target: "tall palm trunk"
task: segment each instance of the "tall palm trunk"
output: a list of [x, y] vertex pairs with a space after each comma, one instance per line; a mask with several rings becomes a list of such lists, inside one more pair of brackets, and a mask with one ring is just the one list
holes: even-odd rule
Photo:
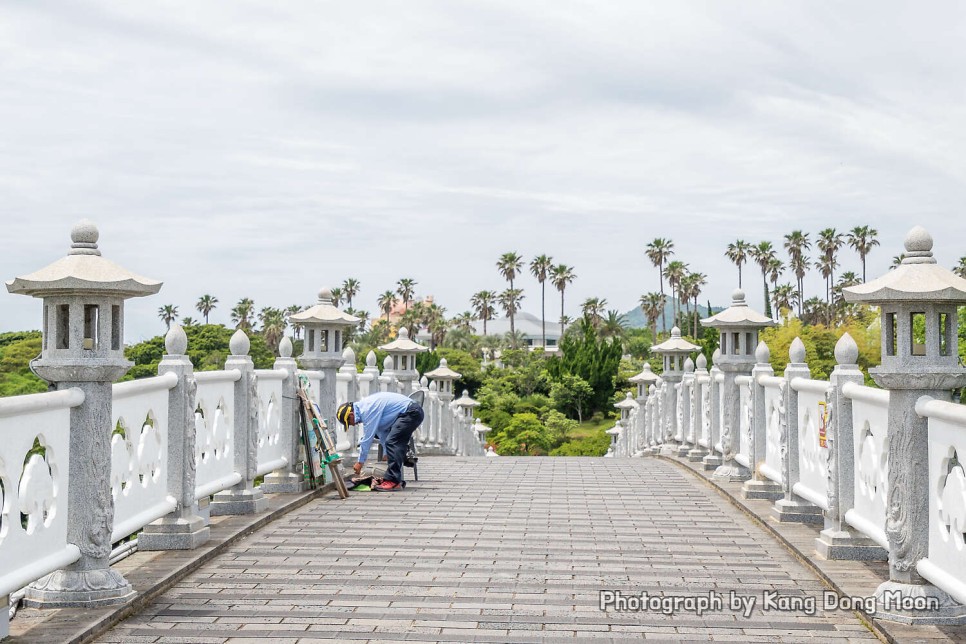
[[562, 341], [565, 330], [564, 319], [564, 290], [560, 290], [561, 298], [560, 321], [560, 340], [558, 340], [558, 347], [560, 341]]
[[542, 333], [542, 345], [545, 351], [546, 349], [546, 336], [545, 313], [545, 282], [541, 280], [541, 311]]
[[[662, 303], [664, 300], [664, 296], [665, 294], [663, 284], [663, 262], [659, 262], [658, 266], [659, 270], [660, 292], [662, 299]], [[667, 333], [666, 321], [665, 308], [667, 307], [662, 307], [661, 311], [662, 333]], [[673, 309], [673, 302], [672, 304], [672, 311]]]

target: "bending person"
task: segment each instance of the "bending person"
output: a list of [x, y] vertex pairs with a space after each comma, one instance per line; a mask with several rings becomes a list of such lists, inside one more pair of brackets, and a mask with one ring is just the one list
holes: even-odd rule
[[377, 437], [383, 445], [388, 459], [388, 466], [383, 482], [371, 489], [375, 491], [396, 491], [402, 488], [403, 474], [403, 464], [408, 444], [413, 433], [423, 421], [424, 413], [420, 405], [408, 397], [401, 394], [386, 392], [380, 392], [368, 396], [358, 401], [344, 403], [338, 408], [336, 416], [338, 421], [346, 427], [362, 423], [364, 427], [364, 434], [359, 446], [360, 456], [353, 468], [355, 473], [359, 473], [368, 457], [368, 453], [373, 440]]

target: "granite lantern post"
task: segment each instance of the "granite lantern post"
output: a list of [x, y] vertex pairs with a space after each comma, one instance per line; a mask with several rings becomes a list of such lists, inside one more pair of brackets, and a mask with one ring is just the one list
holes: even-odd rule
[[[448, 367], [447, 361], [444, 357], [437, 368], [425, 374], [435, 384], [440, 407], [443, 411], [435, 421], [438, 425], [452, 426], [452, 414], [446, 413], [454, 399], [453, 384], [462, 376]], [[441, 427], [437, 427], [436, 436], [423, 436], [423, 444], [438, 443]]]
[[[899, 266], [871, 282], [843, 289], [846, 301], [879, 306], [881, 315], [881, 365], [868, 371], [876, 383], [890, 391], [888, 415], [888, 494], [885, 532], [889, 543], [889, 580], [878, 587], [878, 617], [895, 618], [916, 623], [942, 623], [966, 617], [966, 608], [917, 573], [917, 563], [927, 555], [930, 517], [928, 466], [927, 420], [915, 413], [916, 402], [923, 396], [945, 401], [951, 401], [951, 389], [966, 386], [966, 371], [959, 364], [957, 307], [966, 304], [966, 281], [937, 263], [932, 253], [933, 239], [925, 229], [916, 225], [905, 237], [905, 257]], [[936, 597], [941, 609], [927, 613], [911, 613], [891, 608], [895, 597]]]
[[430, 350], [429, 348], [410, 340], [408, 328], [403, 327], [399, 329], [397, 338], [393, 341], [377, 348], [387, 352], [392, 359], [392, 372], [399, 384], [399, 393], [406, 395], [412, 393], [412, 384], [419, 376], [416, 366], [416, 355]]
[[722, 401], [722, 425], [721, 430], [722, 463], [715, 471], [714, 478], [736, 481], [744, 481], [751, 478], [752, 472], [734, 459], [739, 445], [739, 390], [735, 380], [738, 375], [750, 375], [756, 363], [755, 353], [759, 340], [759, 333], [763, 328], [776, 325], [770, 318], [748, 307], [743, 290], [737, 288], [733, 293], [732, 306], [700, 322], [703, 326], [718, 329], [720, 357], [714, 364], [724, 373]]
[[680, 329], [676, 326], [672, 328], [670, 337], [662, 343], [652, 347], [652, 351], [663, 358], [663, 371], [661, 377], [665, 384], [662, 388], [664, 397], [662, 405], [664, 424], [660, 431], [664, 439], [664, 445], [660, 452], [672, 455], [677, 454], [678, 448], [685, 438], [685, 429], [683, 423], [676, 423], [679, 413], [677, 401], [679, 391], [678, 386], [682, 382], [684, 374], [684, 361], [691, 353], [701, 350], [699, 346], [693, 344], [682, 338]]
[[335, 426], [337, 372], [345, 362], [343, 354], [343, 341], [346, 331], [359, 323], [359, 318], [343, 312], [333, 304], [332, 291], [328, 288], [323, 288], [318, 294], [318, 303], [309, 309], [289, 316], [291, 323], [304, 328], [304, 341], [303, 352], [298, 361], [304, 369], [319, 370], [323, 373], [317, 402], [330, 430]]
[[60, 390], [76, 388], [84, 392], [84, 403], [71, 409], [68, 520], [67, 539], [80, 549], [80, 558], [70, 566], [42, 578], [27, 588], [27, 605], [48, 607], [103, 606], [124, 603], [136, 594], [122, 575], [110, 568], [111, 538], [114, 519], [114, 503], [111, 490], [112, 383], [126, 373], [133, 364], [124, 357], [124, 300], [155, 294], [161, 289], [161, 282], [141, 277], [102, 257], [97, 242], [100, 234], [93, 223], [84, 219], [71, 230], [72, 244], [67, 256], [34, 273], [6, 282], [8, 292], [43, 298], [43, 335], [41, 355], [32, 362], [33, 371]]

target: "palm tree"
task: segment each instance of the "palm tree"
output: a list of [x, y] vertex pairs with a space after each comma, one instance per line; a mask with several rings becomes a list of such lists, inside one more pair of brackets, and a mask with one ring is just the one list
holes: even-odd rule
[[834, 269], [838, 266], [836, 259], [827, 255], [823, 255], [816, 261], [815, 266], [826, 281], [826, 303], [831, 304], [831, 280], [834, 273]]
[[[283, 310], [283, 314], [286, 321], [293, 315], [302, 311], [304, 307], [297, 305], [290, 305]], [[301, 332], [301, 327], [293, 324], [293, 329], [294, 339], [298, 340]]]
[[497, 296], [494, 292], [487, 290], [476, 292], [471, 298], [471, 304], [478, 319], [482, 320], [483, 324], [483, 336], [486, 336], [486, 329], [487, 321], [493, 318], [495, 314], [494, 304], [497, 300]]
[[966, 278], [966, 256], [962, 256], [959, 260], [958, 264], [952, 271], [961, 277]]
[[218, 302], [217, 298], [208, 294], [206, 294], [200, 297], [196, 305], [196, 309], [204, 316], [206, 326], [209, 322], [209, 314], [215, 307]]
[[698, 333], [698, 303], [697, 301], [702, 291], [703, 286], [707, 285], [707, 275], [697, 272], [695, 273], [689, 273], [682, 281], [682, 292], [689, 302], [693, 301], [693, 332], [692, 337], [697, 337]]
[[251, 327], [251, 318], [254, 312], [254, 303], [252, 299], [248, 298], [242, 298], [231, 311], [231, 321], [236, 324], [236, 329], [241, 329], [247, 332]]
[[664, 276], [667, 280], [672, 293], [673, 318], [676, 322], [680, 309], [680, 288], [681, 282], [688, 273], [688, 265], [681, 261], [675, 260], [668, 263], [664, 271]]
[[364, 310], [353, 310], [351, 314], [360, 319], [359, 320], [358, 327], [360, 332], [364, 332], [369, 321], [369, 312]]
[[871, 249], [881, 244], [877, 238], [878, 230], [867, 226], [855, 226], [848, 234], [848, 243], [859, 255], [862, 266], [862, 282], [866, 281], [866, 258]]
[[[660, 293], [664, 295], [663, 279], [665, 275], [663, 267], [664, 263], [674, 254], [674, 244], [672, 240], [661, 238], [656, 238], [646, 246], [646, 256], [659, 271], [660, 287]], [[666, 331], [666, 320], [662, 311], [662, 331]]]
[[839, 265], [836, 256], [838, 251], [845, 242], [842, 234], [837, 232], [834, 228], [828, 228], [820, 231], [816, 243], [817, 248], [821, 251], [823, 255], [819, 262], [820, 266], [824, 266], [828, 273], [822, 272], [826, 279], [827, 302], [831, 302], [831, 288], [834, 281], [834, 269]]
[[[777, 287], [777, 281], [784, 271], [785, 267], [784, 263], [777, 257], [773, 257], [768, 261], [767, 271], [769, 279], [772, 283], [772, 290]], [[775, 319], [777, 319], [779, 311], [774, 311]]]
[[159, 317], [166, 323], [166, 332], [170, 330], [171, 323], [177, 319], [178, 313], [178, 307], [174, 305], [168, 304], [160, 307], [158, 310]]
[[333, 306], [339, 307], [343, 296], [341, 289], [342, 288], [336, 287], [331, 289], [331, 293], [332, 301]]
[[896, 268], [902, 264], [905, 257], [905, 253], [901, 253], [900, 255], [894, 256], [892, 262], [890, 266], [890, 270]]
[[261, 334], [265, 340], [266, 344], [271, 348], [273, 352], [277, 352], [279, 343], [283, 336], [287, 325], [283, 311], [279, 309], [271, 307], [265, 307], [259, 313], [259, 318], [261, 325]]
[[657, 330], [656, 326], [657, 320], [663, 313], [665, 306], [665, 296], [656, 292], [650, 292], [640, 296], [640, 306], [646, 318], [651, 329], [652, 339], [656, 340], [657, 336]]
[[804, 253], [811, 248], [811, 242], [809, 238], [809, 234], [800, 230], [796, 230], [784, 236], [784, 247], [789, 255], [789, 267], [796, 276], [796, 282], [798, 294], [797, 298], [800, 317], [802, 313], [803, 287], [803, 281], [809, 267], [810, 258]]
[[552, 258], [546, 255], [539, 255], [531, 261], [529, 266], [531, 274], [536, 278], [541, 287], [541, 310], [542, 346], [546, 349], [545, 292], [545, 283], [553, 267]]
[[411, 338], [415, 338], [423, 323], [423, 310], [414, 306], [412, 309], [404, 311], [399, 319], [398, 326], [407, 329]]
[[196, 322], [193, 318], [189, 316], [182, 319], [181, 324], [184, 327], [195, 326]]
[[[519, 289], [508, 288], [499, 294], [499, 302], [510, 320], [510, 332], [511, 336], [516, 337], [514, 322], [515, 315], [519, 310], [520, 304], [523, 298], [523, 291]], [[516, 348], [515, 343], [513, 348]]]
[[561, 303], [561, 314], [560, 318], [561, 334], [561, 340], [563, 337], [567, 320], [564, 311], [564, 296], [566, 287], [575, 280], [576, 275], [573, 271], [573, 267], [570, 267], [564, 264], [560, 264], [552, 268], [551, 281], [560, 293]]
[[[512, 251], [502, 254], [496, 264], [498, 269], [503, 276], [509, 283], [509, 290], [514, 292], [514, 279], [519, 273], [523, 265], [523, 258], [518, 254]], [[508, 314], [510, 321], [511, 334], [515, 329], [515, 314], [519, 311], [515, 306], [512, 310], [512, 314]]]
[[341, 288], [342, 292], [346, 299], [348, 308], [352, 308], [352, 300], [359, 291], [361, 287], [360, 282], [354, 278], [347, 278], [343, 283]]
[[623, 315], [616, 310], [608, 310], [605, 317], [601, 318], [600, 329], [601, 336], [606, 337], [615, 337], [623, 340], [626, 334], [626, 322]]
[[790, 284], [775, 285], [772, 291], [772, 297], [775, 309], [780, 314], [793, 308], [798, 299], [798, 293], [795, 287]]
[[732, 243], [729, 243], [725, 255], [729, 260], [737, 266], [739, 277], [739, 288], [742, 288], [742, 265], [747, 261], [751, 247], [750, 244], [740, 239]]
[[767, 294], [767, 272], [770, 261], [776, 257], [776, 253], [771, 242], [767, 241], [763, 241], [750, 249], [750, 255], [761, 270], [763, 283], [763, 292], [766, 294], [764, 304], [766, 309], [770, 308], [770, 303]]
[[393, 307], [398, 301], [395, 291], [387, 290], [377, 299], [377, 305], [384, 315], [387, 323], [389, 322], [389, 315]]
[[469, 333], [473, 331], [473, 321], [475, 320], [473, 312], [468, 311], [464, 311], [450, 320], [450, 323], [455, 330], [462, 332]]
[[404, 306], [404, 310], [408, 311], [410, 302], [415, 292], [414, 288], [417, 284], [417, 282], [410, 278], [402, 278], [397, 283], [396, 293], [399, 295], [402, 300]]
[[602, 313], [607, 303], [607, 299], [594, 297], [595, 298], [588, 298], [581, 304], [582, 315], [590, 319], [595, 328], [599, 327], [602, 317]]

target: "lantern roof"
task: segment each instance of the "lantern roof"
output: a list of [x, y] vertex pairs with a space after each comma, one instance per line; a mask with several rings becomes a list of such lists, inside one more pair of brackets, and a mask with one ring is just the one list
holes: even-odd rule
[[700, 321], [702, 325], [713, 328], [730, 327], [756, 328], [774, 326], [775, 322], [768, 317], [749, 307], [746, 302], [744, 290], [736, 289], [732, 295], [732, 305], [728, 308]]
[[404, 352], [416, 353], [428, 351], [428, 347], [419, 344], [409, 339], [409, 332], [407, 328], [403, 327], [399, 329], [397, 338], [393, 341], [384, 345], [377, 347], [381, 350], [391, 352], [406, 353]]
[[620, 409], [634, 409], [639, 407], [639, 405], [633, 398], [631, 392], [627, 392], [626, 397], [622, 400], [614, 404], [614, 407]]
[[936, 262], [932, 252], [933, 240], [930, 234], [919, 225], [910, 230], [904, 241], [905, 255], [900, 265], [875, 280], [843, 289], [846, 301], [874, 304], [892, 302], [928, 301], [933, 302], [966, 303], [966, 280]]
[[659, 353], [666, 353], [670, 354], [681, 353], [689, 353], [695, 351], [700, 350], [700, 347], [689, 342], [681, 337], [681, 332], [678, 326], [672, 328], [670, 337], [659, 345], [652, 346], [652, 351]]
[[307, 324], [327, 324], [348, 327], [358, 323], [361, 319], [348, 314], [342, 311], [333, 304], [332, 291], [328, 288], [322, 288], [318, 295], [318, 303], [304, 311], [289, 316], [289, 320], [293, 325], [303, 326]]
[[649, 384], [657, 382], [659, 376], [653, 372], [650, 364], [646, 363], [644, 364], [642, 372], [629, 378], [628, 381], [633, 384]]
[[138, 275], [102, 257], [97, 245], [99, 231], [93, 222], [85, 219], [74, 226], [71, 231], [72, 244], [67, 256], [35, 272], [6, 282], [7, 292], [38, 297], [84, 293], [109, 295], [124, 298], [141, 297], [157, 293], [162, 286], [162, 282]]
[[447, 359], [442, 358], [438, 367], [431, 371], [426, 373], [425, 376], [436, 380], [455, 380], [460, 378], [461, 374], [454, 371], [448, 367]]
[[464, 389], [461, 396], [452, 404], [454, 404], [459, 407], [470, 408], [479, 406], [481, 403], [469, 397], [468, 390]]

